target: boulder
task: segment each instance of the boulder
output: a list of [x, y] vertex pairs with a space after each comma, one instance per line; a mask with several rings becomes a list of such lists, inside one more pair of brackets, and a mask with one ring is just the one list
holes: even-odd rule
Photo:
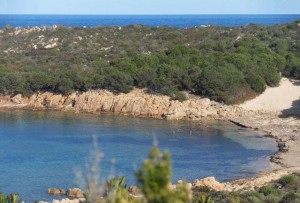
[[45, 97], [44, 104], [46, 108], [53, 109], [62, 108], [63, 100], [64, 102], [64, 97], [62, 95], [58, 94], [49, 94], [45, 95]]
[[185, 185], [189, 191], [190, 190], [192, 189], [192, 184], [190, 183], [188, 183], [182, 180], [178, 180], [177, 184], [176, 185], [176, 189], [178, 186], [182, 186], [180, 185], [185, 184]]
[[78, 188], [74, 188], [72, 189], [68, 189], [66, 192], [67, 197], [73, 199], [77, 198], [76, 199], [84, 198], [84, 194], [82, 190]]
[[48, 194], [55, 195], [64, 195], [65, 193], [64, 189], [50, 188], [48, 190]]
[[287, 147], [285, 142], [278, 142], [278, 148], [280, 152], [287, 152], [288, 151], [288, 147]]
[[17, 95], [11, 98], [11, 100], [13, 103], [20, 104], [22, 99], [22, 95], [20, 94]]
[[140, 195], [141, 194], [140, 189], [136, 186], [131, 186], [128, 188], [128, 192], [131, 193], [131, 194], [137, 196], [135, 195]]
[[219, 191], [223, 191], [225, 186], [223, 186], [225, 185], [221, 183], [217, 181], [216, 181], [215, 177], [206, 177], [208, 178], [200, 179], [196, 179], [192, 185], [192, 188], [194, 188], [206, 186], [212, 189], [212, 190]]

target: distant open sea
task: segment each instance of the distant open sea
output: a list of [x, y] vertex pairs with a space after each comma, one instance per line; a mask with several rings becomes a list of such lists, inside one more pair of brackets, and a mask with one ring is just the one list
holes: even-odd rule
[[232, 26], [241, 26], [249, 24], [271, 25], [292, 22], [300, 19], [300, 14], [293, 15], [0, 15], [0, 27], [8, 25], [15, 27], [40, 26], [45, 26], [60, 25], [76, 27], [81, 27], [86, 26], [90, 27], [101, 26], [124, 26], [136, 24], [141, 24], [147, 26], [160, 26], [183, 27], [191, 27], [203, 25]]

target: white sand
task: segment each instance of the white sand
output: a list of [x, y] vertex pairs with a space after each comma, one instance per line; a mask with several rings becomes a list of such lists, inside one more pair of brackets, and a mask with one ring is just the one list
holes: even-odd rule
[[[290, 80], [286, 78], [282, 78], [282, 79], [279, 86], [274, 88], [268, 87], [265, 92], [260, 95], [259, 96], [240, 105], [240, 107], [250, 110], [261, 110], [271, 112], [280, 112], [284, 110], [288, 109], [292, 107], [295, 108], [295, 103], [298, 105], [298, 103], [299, 102], [294, 102], [300, 99], [300, 81], [292, 80]], [[297, 110], [299, 106], [296, 106]], [[300, 110], [300, 105], [299, 108]]]

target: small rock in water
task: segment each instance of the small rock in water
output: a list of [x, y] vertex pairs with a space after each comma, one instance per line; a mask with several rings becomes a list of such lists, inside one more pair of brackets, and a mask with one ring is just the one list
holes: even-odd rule
[[55, 195], [64, 195], [65, 193], [64, 189], [50, 188], [48, 190], [48, 194]]
[[68, 189], [66, 192], [67, 197], [72, 199], [77, 198], [77, 199], [84, 198], [84, 194], [82, 190], [78, 188], [74, 188], [72, 189]]

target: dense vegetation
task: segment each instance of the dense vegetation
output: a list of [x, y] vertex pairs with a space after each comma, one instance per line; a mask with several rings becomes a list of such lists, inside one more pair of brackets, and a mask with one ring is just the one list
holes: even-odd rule
[[199, 95], [207, 96], [215, 100], [230, 103], [234, 103], [265, 91], [266, 85], [277, 86], [281, 75], [291, 77], [300, 78], [300, 21], [288, 24], [272, 26], [249, 25], [241, 27], [230, 28], [226, 27], [197, 27], [184, 29], [165, 27], [155, 28], [138, 25], [121, 27], [72, 28], [66, 27], [17, 29], [7, 26], [0, 30], [0, 81], [0, 93], [9, 94], [30, 94], [37, 91], [50, 91], [67, 94], [73, 91], [85, 91], [92, 89], [102, 88], [118, 92], [128, 92], [134, 87], [147, 88], [149, 92], [169, 95], [175, 99], [184, 99], [180, 91], [184, 90]]

